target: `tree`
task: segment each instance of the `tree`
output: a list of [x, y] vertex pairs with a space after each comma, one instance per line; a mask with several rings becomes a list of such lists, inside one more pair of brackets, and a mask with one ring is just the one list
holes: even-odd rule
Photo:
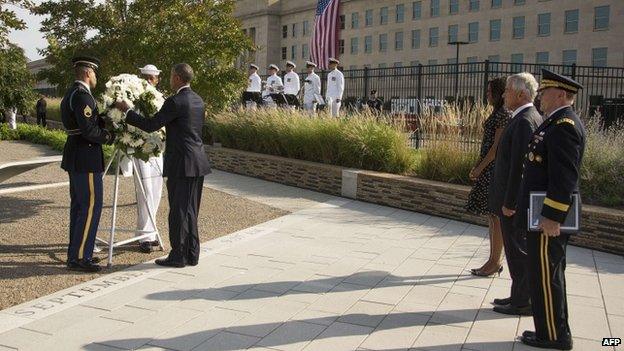
[[206, 101], [208, 110], [217, 111], [227, 106], [235, 99], [246, 81], [243, 71], [234, 64], [245, 52], [253, 49], [251, 42], [241, 29], [239, 21], [232, 16], [234, 0], [109, 0], [96, 2], [92, 0], [65, 0], [60, 1], [46, 1], [34, 9], [34, 13], [49, 16], [42, 24], [42, 31], [48, 35], [49, 47], [42, 52], [54, 67], [42, 72], [42, 78], [65, 87], [73, 80], [70, 64], [71, 57], [80, 53], [88, 53], [100, 58], [99, 80], [105, 81], [120, 73], [137, 73], [137, 67], [151, 63], [163, 70], [161, 89], [168, 90], [169, 70], [175, 63], [186, 62], [193, 67], [196, 77], [193, 87]]
[[32, 89], [33, 81], [32, 76], [27, 67], [27, 59], [24, 54], [23, 50], [9, 41], [8, 35], [11, 30], [20, 30], [26, 27], [24, 22], [16, 16], [15, 12], [6, 7], [6, 5], [11, 5], [27, 7], [31, 5], [29, 1], [23, 1], [0, 0], [0, 110], [14, 107], [23, 112], [27, 111], [30, 105], [34, 100], [35, 95]]

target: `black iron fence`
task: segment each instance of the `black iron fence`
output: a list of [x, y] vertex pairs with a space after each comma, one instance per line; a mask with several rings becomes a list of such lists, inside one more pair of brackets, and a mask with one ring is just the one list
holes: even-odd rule
[[[534, 75], [539, 82], [542, 67], [570, 76], [584, 86], [578, 95], [575, 107], [580, 111], [600, 109], [605, 120], [609, 124], [624, 115], [624, 67], [602, 67], [567, 65], [527, 64], [483, 61], [485, 62], [382, 68], [367, 68], [342, 71], [345, 77], [345, 91], [343, 99], [347, 106], [354, 106], [368, 97], [370, 90], [375, 89], [384, 102], [384, 110], [392, 111], [392, 100], [401, 100], [402, 106], [417, 114], [420, 102], [426, 101], [428, 105], [444, 102], [485, 102], [487, 83], [491, 78], [522, 72], [528, 72]], [[320, 71], [319, 74], [325, 91], [327, 71]], [[300, 76], [305, 77], [306, 73], [302, 72]]]

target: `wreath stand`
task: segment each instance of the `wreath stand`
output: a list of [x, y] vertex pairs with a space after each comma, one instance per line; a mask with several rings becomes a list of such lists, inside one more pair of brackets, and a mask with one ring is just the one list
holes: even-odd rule
[[[112, 267], [113, 249], [140, 240], [155, 234], [157, 239], [160, 250], [164, 250], [163, 242], [156, 225], [155, 216], [152, 209], [147, 200], [144, 184], [139, 174], [138, 170], [131, 154], [126, 155], [131, 159], [133, 170], [133, 177], [139, 185], [140, 189], [140, 194], [146, 202], [147, 209], [154, 231], [122, 228], [116, 228], [116, 220], [118, 203], [119, 183], [119, 176], [121, 164], [121, 160], [125, 153], [117, 148], [115, 148], [112, 156], [104, 172], [103, 179], [115, 160], [116, 162], [116, 169], [115, 174], [113, 199], [111, 220], [111, 224], [110, 228], [100, 228], [98, 231], [109, 233], [108, 241], [100, 238], [96, 237], [96, 241], [100, 242], [108, 246], [108, 255], [107, 268]], [[115, 235], [116, 231], [123, 232], [140, 233], [141, 235], [128, 239], [115, 242]]]

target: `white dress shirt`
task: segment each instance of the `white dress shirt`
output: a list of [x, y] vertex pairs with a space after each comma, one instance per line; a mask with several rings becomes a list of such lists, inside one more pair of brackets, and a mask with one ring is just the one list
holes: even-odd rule
[[514, 110], [511, 117], [512, 119], [518, 114], [525, 109], [529, 107], [533, 106], [533, 103], [528, 103], [521, 106]]
[[344, 77], [343, 73], [336, 68], [328, 73], [327, 80], [326, 98], [338, 99], [341, 99], [344, 91]]
[[560, 107], [555, 110], [549, 114], [548, 118], [549, 118], [553, 115], [560, 110], [564, 109], [565, 108], [570, 107], [570, 105], [567, 105]]
[[261, 79], [257, 72], [255, 72], [249, 76], [248, 86], [246, 90], [248, 92], [261, 92]]
[[284, 77], [284, 93], [287, 94], [296, 95], [299, 93], [300, 87], [300, 79], [298, 74], [293, 71], [286, 73]]
[[[276, 87], [279, 86], [283, 86], [282, 79], [277, 74], [273, 74], [267, 78], [267, 80], [264, 92], [263, 91], [263, 96], [266, 96], [272, 93], [277, 93]], [[270, 89], [273, 88], [273, 90]]]
[[177, 95], [181, 90], [182, 90], [186, 88], [190, 88], [190, 84], [187, 84], [179, 88], [176, 92]]
[[306, 77], [306, 81], [310, 82], [305, 82], [304, 87], [304, 94], [303, 103], [312, 103], [315, 99], [315, 94], [320, 96], [321, 92], [321, 82], [320, 78], [316, 73], [312, 72]]

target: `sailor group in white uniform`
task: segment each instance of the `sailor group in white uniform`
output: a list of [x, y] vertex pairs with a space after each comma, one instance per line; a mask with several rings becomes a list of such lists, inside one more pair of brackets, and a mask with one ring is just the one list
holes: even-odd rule
[[248, 87], [243, 94], [243, 104], [248, 109], [255, 109], [259, 104], [268, 107], [277, 107], [296, 108], [303, 107], [304, 110], [314, 114], [319, 105], [325, 105], [333, 117], [339, 117], [345, 85], [344, 75], [338, 68], [339, 60], [330, 57], [329, 62], [330, 70], [327, 76], [327, 85], [324, 99], [321, 92], [321, 78], [314, 72], [318, 64], [306, 60], [306, 67], [307, 75], [304, 80], [303, 88], [302, 105], [299, 100], [299, 96], [302, 87], [299, 75], [295, 72], [296, 64], [291, 61], [286, 61], [286, 72], [283, 80], [278, 74], [280, 70], [276, 64], [270, 64], [267, 69], [268, 75], [263, 89], [261, 79], [257, 72], [259, 67], [253, 63], [249, 67]]

